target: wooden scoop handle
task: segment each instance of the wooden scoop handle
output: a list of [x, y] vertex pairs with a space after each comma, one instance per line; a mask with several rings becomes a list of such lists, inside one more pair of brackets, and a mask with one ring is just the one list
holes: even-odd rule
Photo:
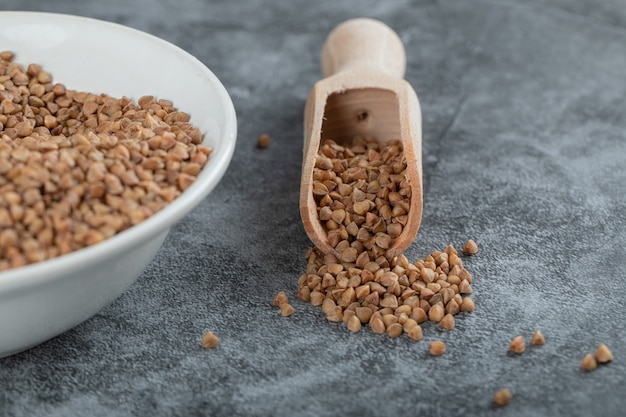
[[404, 78], [406, 66], [406, 56], [403, 44], [397, 34], [388, 26], [377, 20], [366, 18], [358, 18], [346, 21], [335, 28], [329, 35], [323, 47], [321, 57], [322, 72], [325, 78], [343, 71], [361, 68], [399, 78]]

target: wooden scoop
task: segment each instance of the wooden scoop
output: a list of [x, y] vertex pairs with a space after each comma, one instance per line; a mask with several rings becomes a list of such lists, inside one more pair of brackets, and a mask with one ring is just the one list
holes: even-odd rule
[[321, 61], [324, 78], [313, 86], [306, 103], [304, 122], [304, 151], [300, 197], [300, 209], [304, 227], [310, 239], [321, 251], [339, 256], [336, 250], [329, 245], [324, 228], [318, 219], [317, 206], [313, 196], [313, 171], [321, 140], [329, 138], [340, 144], [352, 139], [355, 135], [370, 136], [382, 141], [400, 138], [407, 163], [407, 173], [411, 186], [411, 202], [407, 224], [386, 254], [391, 257], [401, 254], [416, 237], [421, 222], [422, 208], [421, 112], [418, 99], [410, 84], [403, 79], [406, 65], [406, 59], [403, 44], [395, 32], [383, 23], [372, 19], [360, 18], [346, 21], [335, 28], [329, 35], [323, 47]]

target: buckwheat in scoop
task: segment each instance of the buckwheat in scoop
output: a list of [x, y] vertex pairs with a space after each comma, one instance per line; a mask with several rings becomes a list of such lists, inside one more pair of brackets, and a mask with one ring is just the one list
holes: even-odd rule
[[[451, 330], [454, 326], [454, 315], [474, 310], [474, 304], [467, 296], [472, 293], [472, 275], [465, 269], [456, 249], [451, 245], [412, 263], [403, 255], [389, 258], [387, 251], [405, 227], [410, 208], [411, 190], [406, 170], [407, 166], [400, 141], [394, 140], [381, 143], [372, 138], [355, 137], [352, 143], [344, 146], [327, 139], [320, 148], [313, 174], [313, 196], [317, 204], [318, 215], [332, 247], [339, 253], [339, 257], [323, 253], [317, 248], [311, 248], [305, 256], [308, 260], [307, 271], [298, 280], [298, 297], [305, 301], [320, 306], [329, 321], [346, 323], [349, 329], [354, 332], [361, 330], [354, 317], [363, 325], [368, 325], [374, 333], [397, 337], [404, 333], [414, 340], [421, 340], [423, 333], [420, 325], [428, 320], [440, 323], [443, 329]], [[475, 242], [472, 246], [471, 252], [477, 253]]]

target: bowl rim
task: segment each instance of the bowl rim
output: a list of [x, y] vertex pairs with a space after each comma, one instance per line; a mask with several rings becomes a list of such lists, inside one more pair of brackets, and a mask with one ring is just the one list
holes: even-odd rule
[[[236, 113], [232, 100], [223, 84], [211, 70], [197, 58], [181, 48], [152, 34], [114, 22], [94, 18], [62, 13], [14, 11], [0, 11], [0, 19], [16, 17], [23, 19], [31, 17], [43, 17], [53, 19], [67, 19], [110, 30], [125, 32], [134, 37], [142, 38], [185, 58], [217, 92], [216, 100], [224, 113], [223, 127], [219, 138], [220, 148], [219, 152], [213, 151], [195, 182], [175, 199], [149, 218], [97, 244], [51, 259], [0, 272], [0, 291], [16, 290], [43, 283], [68, 275], [73, 271], [89, 266], [120, 253], [140, 243], [164, 232], [194, 209], [217, 185], [225, 174], [235, 150], [237, 131]], [[211, 169], [212, 175], [201, 176], [206, 169]]]

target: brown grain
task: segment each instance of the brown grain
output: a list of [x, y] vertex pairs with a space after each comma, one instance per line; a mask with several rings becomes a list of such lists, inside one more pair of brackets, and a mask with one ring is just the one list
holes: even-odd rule
[[531, 345], [535, 345], [539, 346], [545, 344], [545, 340], [544, 336], [541, 331], [537, 330], [533, 334], [531, 338]]
[[439, 340], [434, 340], [429, 346], [429, 351], [431, 355], [436, 356], [440, 356], [445, 353], [446, 349], [446, 347], [445, 343]]
[[583, 358], [581, 362], [581, 368], [586, 371], [592, 371], [596, 369], [597, 367], [597, 362], [593, 355], [589, 354], [586, 354]]
[[475, 241], [471, 239], [468, 239], [463, 248], [463, 253], [466, 255], [475, 255], [478, 251], [478, 247]]
[[271, 142], [271, 138], [269, 134], [265, 133], [259, 136], [257, 140], [257, 147], [263, 149], [267, 148], [270, 146]]
[[288, 303], [280, 304], [281, 316], [285, 317], [289, 317], [290, 316], [295, 312], [295, 308], [289, 304]]
[[326, 313], [326, 317], [328, 321], [335, 322], [342, 322], [343, 320], [343, 310], [340, 306], [336, 306]]
[[289, 302], [286, 293], [283, 291], [279, 291], [274, 298], [272, 302], [273, 307], [274, 306], [281, 306], [281, 305]]
[[602, 364], [607, 363], [613, 360], [613, 355], [609, 348], [603, 343], [601, 343], [598, 348], [594, 354], [594, 357], [597, 362]]
[[510, 402], [512, 398], [512, 393], [507, 387], [496, 392], [493, 398], [493, 402], [498, 405], [501, 406], [507, 406]]
[[203, 348], [208, 349], [215, 348], [219, 343], [219, 339], [212, 331], [208, 331], [203, 335], [201, 343]]
[[526, 349], [526, 345], [522, 336], [516, 336], [511, 342], [509, 346], [509, 351], [510, 351], [517, 354], [522, 354]]

